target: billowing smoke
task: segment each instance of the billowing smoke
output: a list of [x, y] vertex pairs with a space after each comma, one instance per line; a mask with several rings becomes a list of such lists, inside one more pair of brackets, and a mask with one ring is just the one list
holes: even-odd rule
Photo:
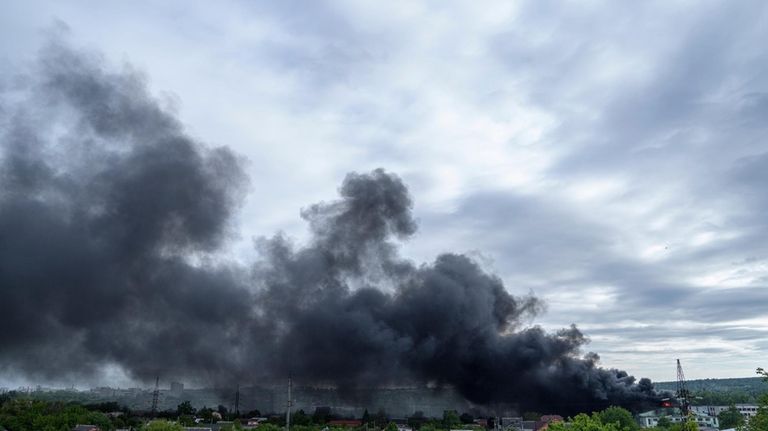
[[216, 382], [292, 377], [303, 383], [331, 384], [346, 392], [387, 384], [415, 383], [451, 386], [474, 404], [511, 404], [522, 409], [571, 412], [616, 404], [632, 406], [653, 396], [650, 380], [638, 382], [624, 372], [597, 367], [597, 355], [580, 353], [587, 339], [574, 325], [553, 334], [525, 324], [542, 306], [534, 296], [513, 297], [501, 281], [465, 255], [445, 253], [428, 264], [417, 265], [398, 256], [398, 242], [416, 233], [411, 196], [399, 177], [380, 169], [369, 173], [347, 175], [340, 188], [340, 200], [313, 205], [302, 212], [312, 235], [306, 245], [296, 245], [282, 235], [258, 240], [255, 264], [248, 268], [222, 260], [219, 252], [232, 233], [231, 219], [248, 185], [241, 160], [226, 148], [209, 148], [185, 134], [178, 121], [149, 94], [142, 77], [129, 69], [114, 73], [98, 56], [53, 43], [44, 50], [35, 71], [4, 90], [1, 106], [0, 211], [0, 370], [39, 379], [60, 379], [62, 375], [87, 378], [108, 364], [119, 366], [136, 379], [148, 381], [158, 375]]

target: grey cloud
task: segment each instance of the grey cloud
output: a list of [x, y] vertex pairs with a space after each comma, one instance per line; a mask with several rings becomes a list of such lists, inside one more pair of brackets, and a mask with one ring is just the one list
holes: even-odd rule
[[[515, 280], [529, 278], [549, 281], [548, 285], [534, 284], [523, 286], [556, 296], [561, 292], [570, 293], [597, 286], [613, 288], [617, 303], [601, 310], [598, 315], [578, 315], [579, 321], [586, 323], [626, 319], [647, 320], [649, 309], [659, 318], [687, 319], [704, 322], [736, 320], [764, 316], [765, 290], [757, 286], [721, 290], [714, 286], [708, 289], [675, 279], [682, 268], [696, 268], [705, 256], [698, 250], [691, 253], [672, 251], [672, 257], [658, 262], [645, 262], [639, 259], [615, 254], [616, 244], [622, 234], [611, 224], [601, 223], [578, 214], [553, 202], [547, 202], [538, 197], [517, 196], [511, 193], [492, 193], [466, 197], [451, 217], [437, 216], [425, 217], [426, 224], [435, 224], [460, 237], [481, 239], [471, 248], [489, 251], [494, 257], [494, 266], [502, 268], [509, 277]], [[707, 252], [712, 260], [721, 260], [735, 245], [728, 242]], [[481, 232], [495, 231], [492, 237], [483, 236]], [[635, 338], [628, 331], [627, 338]]]

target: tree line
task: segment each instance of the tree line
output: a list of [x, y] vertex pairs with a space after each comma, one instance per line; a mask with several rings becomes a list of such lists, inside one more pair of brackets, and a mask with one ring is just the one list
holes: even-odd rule
[[[0, 395], [0, 430], [17, 431], [69, 431], [77, 424], [90, 424], [98, 426], [104, 431], [126, 428], [144, 431], [182, 431], [184, 426], [191, 426], [200, 420], [204, 422], [227, 419], [233, 420], [227, 427], [233, 430], [242, 429], [241, 418], [261, 415], [257, 410], [240, 415], [227, 411], [225, 407], [195, 409], [189, 401], [181, 402], [175, 411], [160, 412], [157, 418], [148, 419], [144, 413], [132, 411], [113, 402], [84, 405], [74, 402], [46, 401], [27, 397], [11, 392]], [[566, 420], [548, 424], [548, 431], [639, 431], [640, 427], [629, 411], [620, 407], [611, 407], [591, 414], [580, 414]], [[409, 418], [408, 422], [411, 427], [420, 431], [436, 431], [456, 429], [482, 429], [474, 421], [474, 417], [466, 413], [460, 415], [455, 411], [446, 411], [442, 418], [427, 418], [418, 413]], [[747, 422], [733, 406], [719, 415], [721, 429], [734, 427], [740, 431], [768, 431], [768, 393], [764, 393], [759, 396], [757, 414]], [[300, 410], [292, 414], [292, 431], [338, 431], [351, 429], [342, 427], [336, 429], [327, 425], [331, 418], [330, 409], [319, 408], [311, 416]], [[383, 410], [371, 415], [366, 409], [361, 421], [362, 425], [357, 431], [397, 431], [397, 426], [389, 420]], [[668, 418], [662, 417], [654, 431], [698, 431], [698, 427], [692, 416], [681, 423], [672, 423]], [[258, 426], [259, 431], [282, 431], [284, 423], [282, 416], [274, 416]], [[542, 416], [537, 413], [524, 413], [524, 420], [536, 420]], [[768, 383], [768, 372], [758, 367], [757, 373]]]

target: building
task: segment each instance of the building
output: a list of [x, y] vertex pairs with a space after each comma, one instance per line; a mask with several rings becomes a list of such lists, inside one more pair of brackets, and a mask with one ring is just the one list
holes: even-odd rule
[[[717, 417], [722, 412], [728, 410], [731, 406], [719, 405], [716, 406], [712, 405], [708, 405], [706, 406], [691, 406], [691, 410], [695, 412]], [[748, 420], [757, 414], [759, 407], [754, 404], [735, 404], [736, 409]]]
[[246, 425], [247, 426], [251, 427], [255, 427], [259, 425], [268, 421], [268, 418], [264, 417], [252, 417], [247, 420]]
[[499, 423], [502, 430], [507, 431], [519, 431], [523, 429], [523, 422], [522, 417], [501, 417]]
[[[661, 418], [665, 418], [672, 423], [682, 423], [684, 419], [679, 408], [662, 408], [638, 414], [636, 418], [642, 428], [652, 428], [657, 426]], [[691, 409], [691, 413], [700, 430], [702, 431], [719, 428], [719, 422], [717, 417], [702, 413]]]

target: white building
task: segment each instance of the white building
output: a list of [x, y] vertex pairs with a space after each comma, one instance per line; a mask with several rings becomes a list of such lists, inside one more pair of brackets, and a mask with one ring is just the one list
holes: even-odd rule
[[[664, 408], [638, 414], [636, 418], [642, 428], [652, 428], [657, 426], [660, 418], [667, 418], [672, 423], [679, 423], [685, 421], [678, 408]], [[702, 413], [692, 409], [693, 416], [700, 429], [719, 429], [719, 422], [717, 417], [708, 414]]]
[[[691, 406], [691, 411], [699, 413], [717, 417], [721, 412], [728, 410], [730, 406], [717, 405], [719, 406]], [[748, 420], [757, 414], [759, 407], [754, 404], [735, 404], [736, 409]]]

